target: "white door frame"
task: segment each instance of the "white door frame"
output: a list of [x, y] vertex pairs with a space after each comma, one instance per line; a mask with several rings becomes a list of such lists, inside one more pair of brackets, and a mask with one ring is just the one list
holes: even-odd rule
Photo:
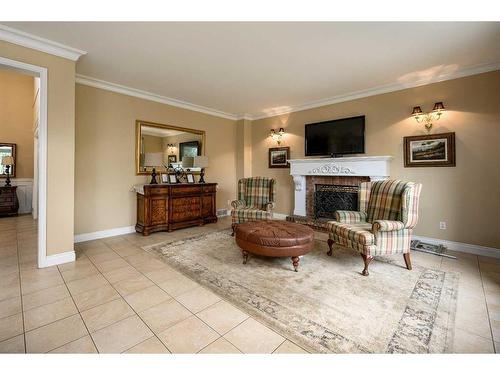
[[47, 259], [47, 135], [48, 125], [47, 121], [48, 105], [48, 81], [47, 68], [29, 64], [5, 58], [0, 56], [0, 66], [4, 66], [8, 68], [24, 72], [30, 75], [35, 75], [40, 78], [40, 97], [39, 116], [38, 139], [39, 144], [38, 163], [38, 267], [41, 268], [53, 265], [53, 262]]

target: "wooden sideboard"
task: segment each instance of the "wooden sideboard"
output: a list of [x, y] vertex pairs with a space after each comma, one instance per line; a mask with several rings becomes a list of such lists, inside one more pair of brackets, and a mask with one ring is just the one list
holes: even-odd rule
[[16, 189], [17, 191], [17, 186], [0, 186], [0, 216], [9, 216], [18, 215], [19, 205]]
[[137, 193], [137, 223], [135, 227], [136, 231], [146, 236], [153, 232], [162, 231], [171, 231], [177, 229], [193, 226], [202, 225], [217, 221], [216, 210], [216, 183], [206, 183], [202, 184], [151, 184], [143, 186], [143, 191]]

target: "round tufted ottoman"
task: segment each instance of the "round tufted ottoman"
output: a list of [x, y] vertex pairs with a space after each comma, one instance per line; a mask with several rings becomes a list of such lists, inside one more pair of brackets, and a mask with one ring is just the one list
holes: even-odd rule
[[235, 229], [235, 239], [238, 246], [242, 249], [243, 259], [243, 264], [246, 264], [249, 253], [273, 257], [291, 257], [295, 271], [297, 272], [299, 263], [299, 256], [307, 254], [313, 249], [314, 237], [314, 233], [312, 229], [303, 225], [285, 221], [257, 221], [253, 222], [246, 222], [238, 224]]

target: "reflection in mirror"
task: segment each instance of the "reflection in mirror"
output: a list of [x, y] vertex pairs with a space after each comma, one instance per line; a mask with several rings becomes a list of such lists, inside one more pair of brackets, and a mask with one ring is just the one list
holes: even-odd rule
[[[182, 167], [183, 158], [187, 156], [198, 156], [204, 154], [205, 132], [197, 130], [147, 122], [138, 120], [136, 123], [136, 169], [137, 174], [150, 174], [155, 167], [157, 173], [165, 171], [169, 165], [175, 168]], [[200, 169], [191, 167], [190, 171], [199, 173]]]
[[[9, 176], [15, 178], [16, 176], [16, 144], [8, 143], [0, 143], [0, 177], [6, 177], [7, 173], [7, 169], [9, 169]], [[2, 162], [5, 161], [5, 163]]]

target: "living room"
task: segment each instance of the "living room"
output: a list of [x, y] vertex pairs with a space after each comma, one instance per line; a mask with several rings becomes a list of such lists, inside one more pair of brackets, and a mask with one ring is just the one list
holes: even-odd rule
[[[500, 61], [500, 26], [499, 22], [85, 22], [30, 22], [14, 16], [0, 23], [0, 152], [0, 186], [0, 353], [4, 353], [279, 354], [451, 353], [456, 354], [498, 353], [500, 346], [500, 239], [496, 216], [500, 209], [498, 168]], [[467, 21], [464, 15], [446, 21]]]

